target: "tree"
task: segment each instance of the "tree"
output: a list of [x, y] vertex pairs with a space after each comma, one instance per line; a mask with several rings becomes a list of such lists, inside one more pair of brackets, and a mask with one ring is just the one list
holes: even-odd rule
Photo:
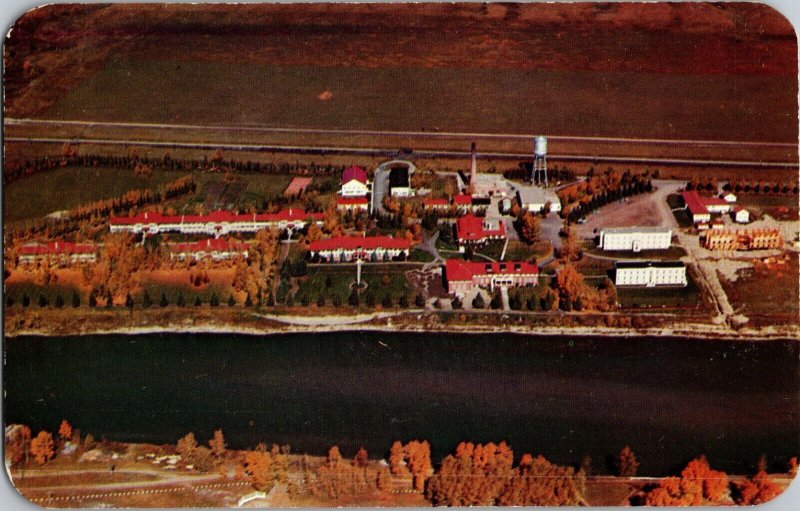
[[179, 291], [178, 294], [176, 301], [176, 305], [179, 307], [185, 307], [186, 303], [183, 295], [181, 291]]
[[727, 475], [723, 472], [716, 471], [711, 469], [705, 457], [701, 456], [688, 464], [679, 477], [669, 477], [660, 481], [657, 487], [649, 491], [645, 497], [645, 504], [655, 506], [695, 506], [713, 503], [718, 503], [727, 497], [729, 484]]
[[324, 294], [320, 293], [318, 297], [317, 298], [316, 305], [319, 307], [324, 307], [326, 303], [325, 296]]
[[79, 294], [78, 296], [77, 292], [73, 292], [71, 303], [73, 308], [77, 308], [79, 307], [81, 302], [80, 299]]
[[476, 309], [483, 309], [485, 306], [485, 302], [482, 293], [478, 292], [472, 302], [472, 307]]
[[47, 306], [48, 305], [48, 301], [46, 297], [42, 294], [40, 294], [38, 301], [38, 306], [41, 308], [43, 308]]
[[399, 441], [395, 441], [390, 448], [389, 465], [391, 474], [401, 476], [408, 473], [405, 462], [405, 451], [401, 442]]
[[398, 303], [399, 307], [404, 308], [408, 308], [409, 306], [409, 300], [407, 295], [404, 294], [400, 296]]
[[357, 307], [360, 305], [360, 298], [358, 292], [356, 288], [353, 288], [348, 298], [348, 303], [350, 306]]
[[212, 455], [217, 458], [223, 458], [226, 452], [226, 445], [223, 433], [221, 429], [219, 429], [214, 431], [213, 436], [211, 440], [209, 440], [209, 445], [211, 449]]
[[249, 477], [251, 485], [258, 491], [267, 491], [272, 487], [273, 479], [271, 468], [272, 464], [272, 459], [270, 453], [257, 450], [255, 451], [249, 451], [245, 454], [244, 461], [245, 474]]
[[61, 294], [57, 294], [55, 301], [55, 307], [58, 308], [62, 308], [65, 304]]
[[7, 438], [6, 458], [10, 460], [12, 464], [16, 464], [27, 458], [30, 452], [31, 436], [31, 429], [24, 425], [18, 425], [12, 429]]
[[335, 307], [341, 307], [342, 305], [342, 301], [341, 297], [337, 294], [334, 294], [332, 300], [332, 305]]
[[201, 295], [196, 295], [194, 303], [195, 307], [200, 307], [202, 303], [200, 296]]
[[734, 483], [734, 502], [739, 505], [756, 505], [768, 502], [778, 496], [782, 491], [779, 486], [772, 482], [765, 471], [759, 471], [756, 475], [740, 483]]
[[151, 307], [152, 303], [152, 300], [148, 292], [147, 293], [146, 289], [143, 295], [142, 304], [143, 308], [147, 308]]
[[211, 297], [209, 301], [209, 305], [212, 307], [216, 307], [220, 305], [219, 297], [215, 294], [217, 293], [212, 293]]
[[529, 211], [526, 211], [518, 217], [518, 228], [521, 239], [529, 244], [534, 244], [539, 240], [541, 233], [541, 223], [538, 216]]
[[362, 446], [357, 452], [354, 457], [353, 461], [353, 465], [360, 468], [365, 468], [368, 464], [368, 454], [367, 450]]
[[54, 457], [55, 453], [54, 448], [54, 443], [52, 435], [48, 432], [44, 431], [40, 431], [36, 437], [30, 442], [30, 451], [38, 465], [42, 465]]
[[558, 252], [559, 254], [559, 258], [562, 262], [566, 263], [574, 261], [580, 258], [581, 252], [580, 244], [574, 229], [572, 226], [567, 226], [562, 231], [563, 238]]
[[463, 305], [462, 301], [459, 297], [455, 296], [451, 301], [451, 307], [453, 310], [457, 310], [462, 309]]
[[391, 294], [387, 292], [383, 299], [381, 303], [382, 307], [385, 309], [391, 308], [393, 306], [393, 302]]
[[229, 297], [228, 303], [227, 301], [229, 307], [234, 307], [236, 304], [236, 302], [232, 294]]
[[169, 304], [169, 302], [164, 292], [162, 292], [161, 298], [159, 304], [161, 308], [167, 307]]
[[417, 308], [424, 308], [426, 304], [426, 300], [425, 299], [421, 294], [417, 294], [414, 299], [414, 303]]
[[60, 440], [65, 441], [63, 442], [69, 441], [72, 437], [73, 431], [72, 427], [65, 418], [61, 423], [59, 428], [58, 433]]
[[620, 452], [617, 457], [615, 465], [616, 465], [618, 475], [621, 477], [634, 477], [638, 469], [639, 465], [635, 455], [629, 446], [626, 445]]
[[191, 461], [193, 457], [194, 452], [198, 445], [195, 437], [194, 433], [190, 432], [180, 439], [178, 441], [176, 445], [176, 452], [186, 461]]
[[413, 476], [413, 484], [415, 489], [419, 491], [423, 491], [425, 481], [432, 467], [430, 457], [430, 444], [426, 441], [420, 441], [414, 440], [405, 445], [405, 450], [408, 468]]
[[501, 308], [502, 306], [502, 299], [499, 293], [495, 293], [492, 297], [491, 301], [490, 302], [490, 306], [491, 308], [496, 310]]

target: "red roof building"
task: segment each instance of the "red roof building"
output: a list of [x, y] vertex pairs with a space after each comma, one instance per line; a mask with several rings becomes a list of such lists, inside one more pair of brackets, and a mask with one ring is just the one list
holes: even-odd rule
[[146, 212], [130, 217], [112, 217], [110, 221], [110, 232], [126, 232], [152, 234], [167, 232], [175, 232], [187, 234], [199, 234], [212, 235], [216, 237], [233, 232], [255, 232], [262, 229], [273, 228], [278, 228], [282, 230], [291, 230], [304, 227], [311, 222], [321, 225], [323, 221], [323, 213], [307, 213], [303, 209], [293, 208], [288, 208], [275, 213], [264, 213], [236, 214], [229, 211], [221, 210], [214, 211], [206, 215], [164, 215], [153, 212]]
[[65, 263], [96, 262], [97, 256], [97, 250], [95, 245], [91, 244], [80, 244], [72, 242], [62, 241], [52, 241], [45, 244], [34, 243], [21, 246], [18, 250], [18, 262], [22, 264], [30, 264], [44, 260], [55, 260], [56, 262]]
[[696, 224], [710, 221], [712, 213], [720, 214], [730, 212], [733, 207], [732, 203], [717, 197], [706, 197], [700, 196], [695, 190], [683, 191], [681, 194], [687, 209], [692, 217], [693, 222]]
[[224, 239], [214, 238], [194, 242], [177, 243], [169, 245], [170, 253], [170, 258], [179, 260], [192, 259], [198, 261], [209, 258], [215, 261], [230, 259], [236, 257], [248, 258], [248, 246], [246, 243], [234, 240], [230, 241]]
[[539, 270], [537, 264], [521, 261], [495, 262], [474, 262], [457, 259], [448, 259], [445, 263], [445, 276], [449, 293], [463, 298], [473, 291], [475, 287], [488, 288], [493, 291], [495, 287], [514, 287], [538, 284]]
[[448, 199], [444, 198], [430, 198], [428, 199], [424, 199], [422, 203], [425, 209], [447, 209], [450, 207], [450, 203]]
[[464, 194], [453, 195], [453, 204], [457, 206], [472, 206], [472, 196]]
[[294, 177], [285, 190], [283, 195], [286, 197], [291, 197], [296, 196], [302, 194], [305, 190], [312, 182], [312, 178], [308, 177], [298, 177]]
[[351, 166], [343, 171], [341, 180], [341, 184], [343, 185], [353, 180], [366, 184], [368, 180], [366, 171], [362, 168], [358, 166]]
[[411, 245], [409, 240], [402, 238], [395, 238], [388, 236], [359, 237], [355, 236], [338, 236], [330, 238], [312, 241], [309, 246], [309, 254], [311, 258], [331, 262], [345, 262], [357, 260], [386, 261], [400, 258], [405, 259], [409, 254]]
[[459, 218], [456, 222], [456, 234], [458, 241], [460, 252], [468, 245], [480, 245], [494, 239], [505, 239], [506, 235], [506, 231], [503, 221], [499, 219], [492, 220], [475, 216], [470, 213]]

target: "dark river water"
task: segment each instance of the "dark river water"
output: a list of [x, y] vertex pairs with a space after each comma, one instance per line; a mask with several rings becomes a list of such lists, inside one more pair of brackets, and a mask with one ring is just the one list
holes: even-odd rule
[[257, 336], [221, 335], [119, 335], [54, 338], [26, 337], [5, 339], [5, 421], [56, 431], [63, 417], [85, 433], [109, 440], [172, 443], [189, 431], [206, 440], [215, 428], [222, 428], [231, 447], [255, 446], [260, 441], [291, 444], [294, 452], [321, 454], [336, 443], [347, 457], [364, 445], [374, 457], [386, 455], [393, 440], [428, 439], [431, 443], [435, 463], [461, 440], [509, 442], [518, 457], [525, 452], [541, 454], [558, 463], [575, 464], [589, 452], [596, 472], [608, 472], [608, 457], [629, 443], [641, 460], [640, 474], [662, 475], [677, 469], [698, 454], [706, 454], [714, 467], [735, 472], [750, 470], [763, 452], [777, 469], [791, 456], [800, 454], [800, 383], [797, 342], [734, 343], [685, 339], [558, 337], [496, 335], [346, 333]]

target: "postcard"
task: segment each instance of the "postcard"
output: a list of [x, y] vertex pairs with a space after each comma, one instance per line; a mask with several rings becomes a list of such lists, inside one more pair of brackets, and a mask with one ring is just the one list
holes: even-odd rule
[[9, 30], [4, 44], [3, 274], [5, 468], [17, 491], [37, 506], [89, 508], [753, 505], [779, 498], [796, 476], [800, 451], [800, 378], [797, 36], [785, 15], [762, 3], [664, 3], [563, 3], [49, 4], [24, 13]]

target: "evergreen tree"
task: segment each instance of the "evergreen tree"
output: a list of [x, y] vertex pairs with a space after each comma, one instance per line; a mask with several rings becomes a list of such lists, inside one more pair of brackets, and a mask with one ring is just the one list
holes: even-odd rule
[[318, 307], [324, 307], [326, 302], [324, 294], [320, 294], [317, 299], [316, 303]]
[[90, 293], [88, 303], [89, 307], [93, 308], [96, 307], [97, 304], [95, 295], [92, 291], [92, 293]]
[[357, 289], [354, 288], [351, 292], [348, 298], [348, 302], [350, 306], [357, 307], [360, 305], [360, 298]]
[[77, 309], [80, 305], [81, 301], [79, 296], [77, 292], [73, 292], [72, 299], [72, 307]]
[[252, 307], [253, 303], [250, 294], [248, 293], [246, 297], [245, 304], [246, 307]]
[[366, 305], [371, 308], [375, 306], [376, 302], [376, 299], [373, 293], [369, 292], [368, 292], [365, 297]]
[[41, 308], [45, 307], [48, 305], [48, 301], [46, 297], [42, 294], [40, 294], [38, 301], [38, 306]]
[[424, 308], [426, 303], [425, 299], [421, 294], [417, 294], [414, 299], [414, 303], [416, 307], [420, 308]]
[[393, 302], [392, 297], [390, 293], [387, 293], [384, 297], [381, 303], [383, 308], [390, 308], [393, 306]]
[[176, 301], [176, 305], [180, 307], [185, 307], [186, 303], [183, 295], [181, 291], [179, 291]]
[[332, 303], [334, 307], [341, 307], [342, 305], [342, 301], [341, 297], [337, 294], [334, 294], [332, 299]]
[[228, 302], [228, 306], [231, 307], [235, 306], [236, 304], [234, 297], [231, 295], [230, 294]]
[[56, 296], [55, 303], [55, 307], [58, 308], [62, 308], [64, 305], [64, 301], [60, 294], [57, 294]]
[[195, 307], [200, 307], [202, 303], [201, 299], [199, 294], [195, 296], [195, 301], [194, 303]]
[[145, 290], [143, 297], [142, 304], [143, 308], [147, 308], [151, 307], [152, 303], [151, 297], [150, 297], [149, 293]]
[[409, 300], [407, 295], [404, 294], [400, 296], [398, 304], [400, 308], [408, 308], [409, 306]]
[[130, 309], [133, 309], [134, 305], [134, 301], [130, 293], [128, 293], [126, 297], [126, 299], [125, 306]]
[[215, 294], [217, 293], [212, 293], [212, 295], [209, 302], [210, 306], [215, 307], [219, 306], [220, 300], [219, 302], [219, 297]]
[[472, 302], [472, 307], [476, 309], [483, 309], [485, 306], [485, 302], [481, 293], [478, 293]]
[[14, 304], [14, 300], [12, 296], [10, 295], [8, 295], [6, 299], [6, 307], [12, 307]]
[[164, 292], [162, 292], [162, 293], [159, 305], [163, 308], [169, 305], [169, 302]]

